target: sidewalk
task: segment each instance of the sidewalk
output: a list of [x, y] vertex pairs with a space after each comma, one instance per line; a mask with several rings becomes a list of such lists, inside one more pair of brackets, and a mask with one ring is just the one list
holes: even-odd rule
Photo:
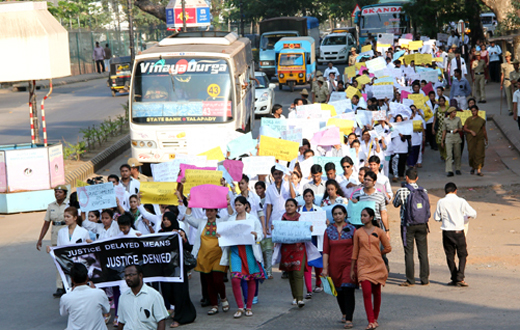
[[[87, 74], [65, 77], [61, 78], [53, 79], [53, 86], [58, 86], [71, 84], [75, 83], [88, 81], [98, 79], [107, 79], [109, 75], [108, 71], [100, 74], [96, 72]], [[12, 86], [12, 91], [27, 91], [28, 85], [27, 81], [22, 83], [17, 83]], [[37, 89], [44, 89], [49, 88], [50, 82], [49, 80], [41, 80], [36, 82]]]

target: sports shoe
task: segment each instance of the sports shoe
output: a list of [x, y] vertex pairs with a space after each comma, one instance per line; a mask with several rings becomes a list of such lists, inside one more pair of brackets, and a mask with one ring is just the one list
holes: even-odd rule
[[305, 297], [305, 299], [308, 299], [306, 300], [312, 299], [312, 293], [307, 293]]
[[319, 286], [317, 287], [313, 290], [316, 294], [317, 293], [323, 292], [323, 288], [321, 286]]
[[297, 301], [295, 298], [292, 302], [292, 305], [297, 305]]
[[252, 304], [258, 304], [259, 301], [257, 296], [256, 295], [253, 299]]
[[301, 308], [305, 306], [305, 302], [303, 301], [298, 301], [298, 307]]

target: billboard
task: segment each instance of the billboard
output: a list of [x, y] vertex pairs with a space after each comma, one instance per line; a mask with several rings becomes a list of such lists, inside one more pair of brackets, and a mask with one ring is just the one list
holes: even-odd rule
[[[186, 27], [200, 27], [209, 26], [211, 22], [210, 13], [210, 6], [204, 0], [185, 0]], [[170, 0], [170, 1], [166, 8], [166, 21], [168, 29], [175, 29], [183, 27], [183, 23], [182, 0]]]

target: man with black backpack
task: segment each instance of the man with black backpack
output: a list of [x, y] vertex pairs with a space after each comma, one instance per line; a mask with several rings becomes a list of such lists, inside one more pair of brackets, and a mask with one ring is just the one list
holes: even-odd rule
[[429, 198], [426, 190], [417, 185], [418, 175], [416, 169], [408, 169], [406, 173], [406, 184], [396, 192], [393, 204], [396, 207], [401, 207], [400, 213], [401, 221], [401, 230], [403, 243], [405, 254], [406, 280], [399, 286], [411, 286], [415, 285], [414, 267], [414, 240], [417, 247], [420, 266], [420, 279], [422, 285], [429, 285], [429, 272], [428, 245], [427, 238], [429, 231], [428, 222], [431, 215]]

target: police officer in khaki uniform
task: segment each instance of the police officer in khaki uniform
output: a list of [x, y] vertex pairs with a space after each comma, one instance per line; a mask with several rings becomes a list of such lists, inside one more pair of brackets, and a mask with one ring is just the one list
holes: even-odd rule
[[329, 89], [327, 84], [325, 84], [325, 81], [323, 77], [320, 77], [317, 79], [318, 89], [316, 94], [316, 98], [315, 103], [324, 103], [327, 101], [329, 94]]
[[486, 103], [485, 96], [485, 76], [486, 62], [481, 59], [481, 54], [478, 50], [475, 54], [476, 60], [472, 62], [472, 70], [473, 90], [477, 99], [479, 100], [479, 103]]
[[445, 164], [445, 169], [448, 177], [454, 176], [453, 169], [453, 165], [452, 163], [454, 159], [456, 174], [461, 176], [461, 148], [462, 140], [459, 133], [462, 129], [462, 124], [460, 118], [456, 116], [457, 108], [455, 107], [450, 107], [447, 111], [449, 117], [445, 118], [442, 127], [443, 132], [441, 146], [446, 148], [447, 157]]
[[351, 50], [351, 55], [349, 57], [348, 62], [348, 66], [354, 66], [356, 62], [356, 57], [357, 59], [358, 55], [356, 52], [356, 48], [354, 47], [352, 47]]
[[140, 174], [139, 167], [140, 166], [144, 165], [135, 158], [131, 158], [128, 160], [128, 164], [131, 168], [131, 176], [135, 179], [141, 182], [148, 182], [149, 178], [145, 175], [141, 173]]
[[515, 59], [512, 63], [514, 69], [513, 70], [510, 74], [509, 76], [511, 85], [511, 92], [513, 95], [516, 89], [516, 84], [520, 79], [520, 61], [517, 59]]
[[[64, 215], [64, 210], [69, 206], [69, 202], [67, 198], [67, 194], [68, 190], [66, 186], [61, 185], [54, 188], [56, 201], [50, 203], [45, 214], [44, 221], [38, 241], [36, 245], [37, 250], [40, 250], [42, 246], [42, 241], [47, 233], [52, 222], [51, 237], [51, 245], [56, 247], [57, 243], [58, 231], [65, 226]], [[65, 292], [59, 273], [57, 273], [56, 285], [57, 289], [53, 295], [56, 297], [61, 297]]]
[[514, 69], [513, 65], [511, 62], [511, 53], [506, 50], [505, 55], [506, 62], [501, 64], [501, 90], [504, 89], [506, 96], [507, 103], [510, 115], [512, 115], [512, 91], [511, 87], [510, 74]]
[[319, 89], [319, 85], [317, 81], [317, 80], [319, 77], [323, 77], [323, 74], [320, 70], [316, 71], [316, 76], [311, 82], [311, 89], [312, 99], [312, 103], [315, 103], [316, 101], [317, 94]]

